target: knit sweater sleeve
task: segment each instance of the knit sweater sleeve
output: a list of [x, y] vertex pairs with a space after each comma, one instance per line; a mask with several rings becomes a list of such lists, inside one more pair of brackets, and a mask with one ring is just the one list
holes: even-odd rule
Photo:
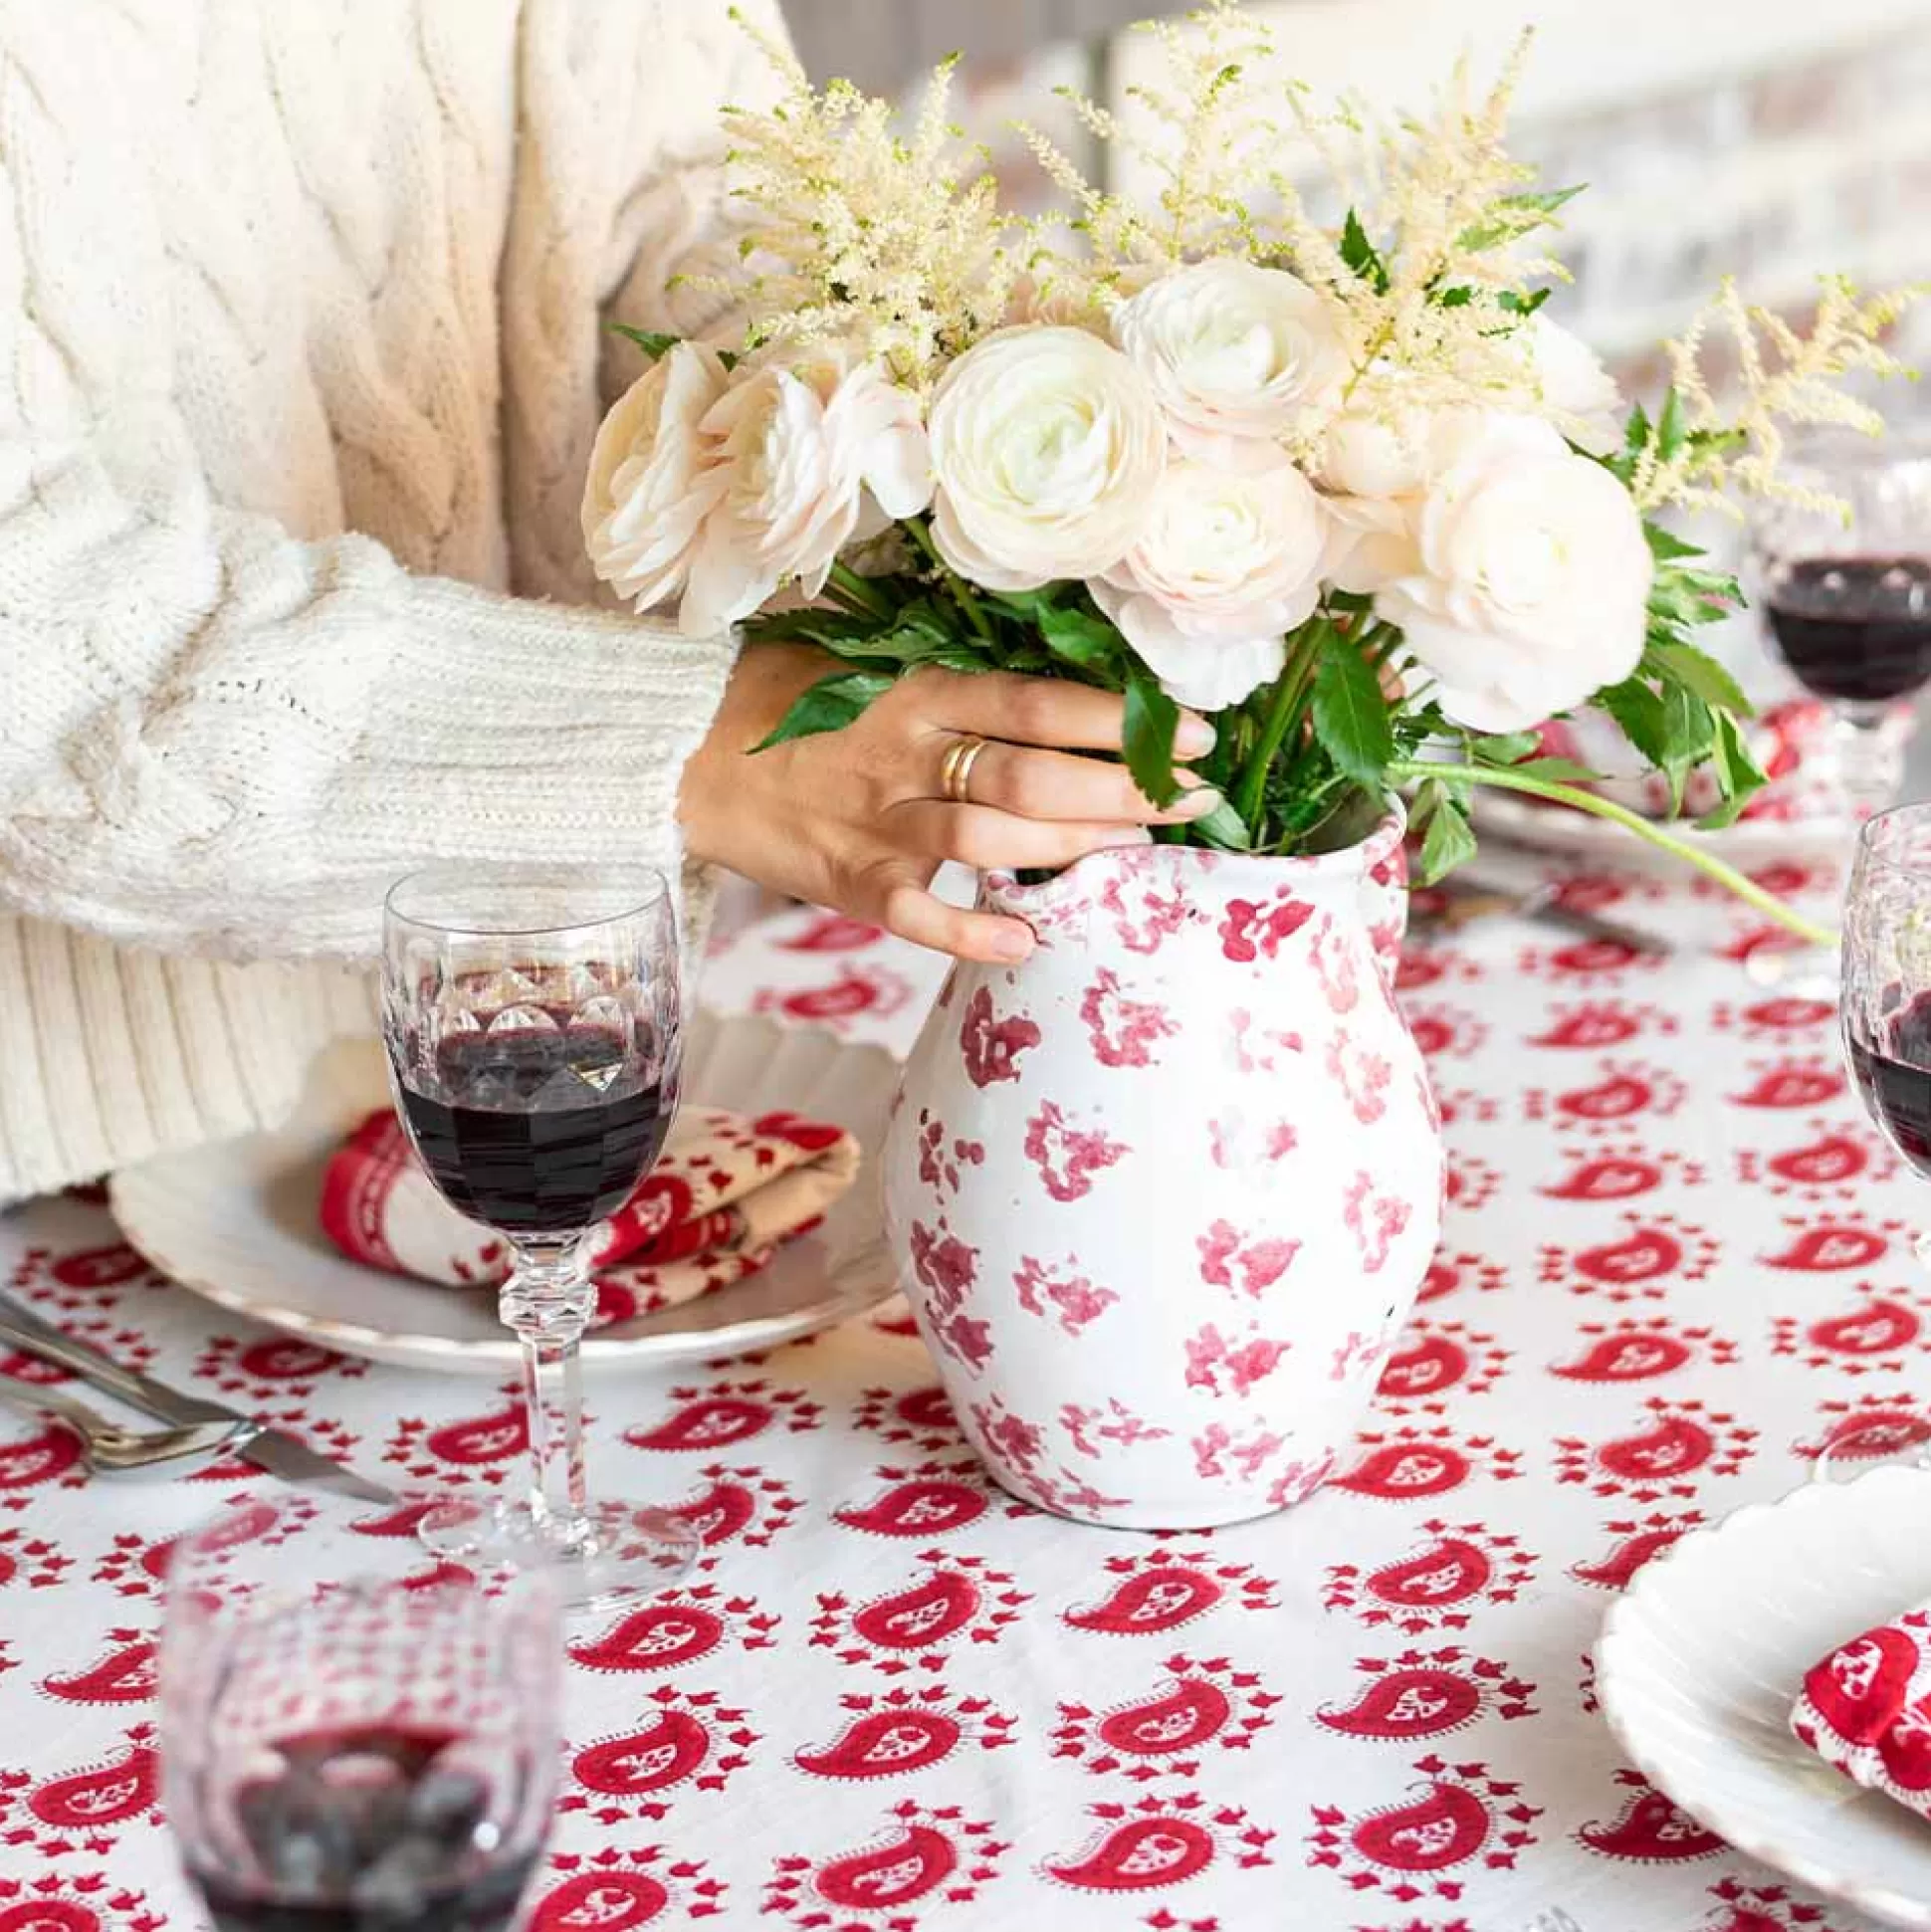
[[[114, 233], [112, 177], [88, 168], [83, 109], [43, 99], [43, 77], [17, 62], [11, 29], [0, 51], [0, 905], [134, 945], [241, 958], [369, 950], [385, 885], [428, 857], [537, 863], [617, 860], [677, 864], [676, 794], [682, 766], [710, 724], [732, 665], [730, 639], [684, 639], [666, 624], [591, 607], [571, 502], [545, 548], [574, 567], [521, 575], [516, 598], [406, 568], [369, 537], [305, 531], [223, 501], [171, 403], [166, 362], [138, 358], [171, 299], [163, 280], [112, 249], [72, 239]], [[582, 250], [549, 221], [525, 234], [527, 280], [503, 298], [512, 317], [556, 316], [561, 354], [507, 371], [512, 445], [519, 377], [546, 411], [572, 411], [564, 493], [580, 491], [585, 440], [594, 429], [595, 299], [570, 278]], [[563, 178], [600, 138], [561, 98], [524, 139], [529, 177]], [[573, 28], [630, 14], [530, 0], [531, 33], [540, 49], [574, 48]], [[632, 128], [662, 117], [654, 94], [630, 101]], [[85, 247], [86, 272], [54, 284], [48, 262], [70, 265]], [[512, 536], [534, 518], [512, 497]]]
[[368, 950], [386, 883], [423, 857], [536, 862], [637, 860], [675, 865], [677, 776], [719, 703], [732, 658], [727, 640], [684, 640], [668, 627], [618, 615], [507, 597], [406, 571], [377, 543], [355, 536], [304, 543], [267, 519], [223, 509], [192, 465], [120, 488], [86, 440], [0, 436], [0, 654], [8, 694], [0, 709], [0, 902], [124, 942], [241, 957]]

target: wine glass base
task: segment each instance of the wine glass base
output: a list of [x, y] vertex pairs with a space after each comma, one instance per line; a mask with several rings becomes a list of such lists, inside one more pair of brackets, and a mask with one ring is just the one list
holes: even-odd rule
[[1840, 954], [1836, 947], [1808, 946], [1792, 949], [1759, 948], [1748, 953], [1744, 962], [1746, 974], [1756, 985], [1789, 997], [1815, 999], [1835, 1003], [1840, 992]]
[[453, 1500], [424, 1516], [417, 1537], [434, 1555], [457, 1562], [504, 1566], [517, 1571], [541, 1570], [551, 1575], [564, 1612], [596, 1611], [648, 1598], [681, 1582], [691, 1571], [703, 1546], [698, 1532], [682, 1518], [661, 1509], [605, 1500], [591, 1504], [573, 1521], [537, 1511], [526, 1500], [495, 1499]]

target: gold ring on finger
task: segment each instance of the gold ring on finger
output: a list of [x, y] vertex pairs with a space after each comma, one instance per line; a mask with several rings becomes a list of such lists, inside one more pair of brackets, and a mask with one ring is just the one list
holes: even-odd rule
[[954, 804], [969, 803], [969, 785], [972, 768], [989, 741], [977, 735], [961, 735], [950, 747], [942, 763], [940, 775], [942, 795]]

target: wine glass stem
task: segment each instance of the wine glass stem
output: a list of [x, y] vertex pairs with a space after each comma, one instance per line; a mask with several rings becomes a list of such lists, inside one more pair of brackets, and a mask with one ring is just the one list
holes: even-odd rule
[[1880, 706], [1837, 711], [1833, 719], [1838, 778], [1851, 818], [1858, 821], [1886, 808], [1895, 798], [1902, 774], [1900, 753], [1894, 742], [1884, 736], [1884, 712]]
[[531, 1508], [536, 1517], [567, 1532], [583, 1523], [587, 1500], [582, 1429], [582, 1400], [578, 1344], [590, 1312], [593, 1290], [575, 1239], [553, 1244], [517, 1243], [515, 1270], [501, 1290], [500, 1316], [521, 1342], [531, 1463]]

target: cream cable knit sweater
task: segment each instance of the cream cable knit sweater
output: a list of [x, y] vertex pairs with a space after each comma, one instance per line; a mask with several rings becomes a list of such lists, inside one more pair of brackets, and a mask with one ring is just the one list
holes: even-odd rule
[[721, 697], [730, 645], [593, 609], [575, 508], [600, 406], [636, 370], [635, 351], [599, 332], [604, 315], [687, 331], [711, 320], [664, 285], [718, 238], [720, 105], [763, 101], [769, 72], [717, 0], [0, 0], [0, 1201], [264, 1119], [290, 1104], [315, 1046], [369, 1015], [362, 981], [340, 966], [246, 964], [369, 952], [386, 883], [422, 857], [676, 860], [676, 779]]

